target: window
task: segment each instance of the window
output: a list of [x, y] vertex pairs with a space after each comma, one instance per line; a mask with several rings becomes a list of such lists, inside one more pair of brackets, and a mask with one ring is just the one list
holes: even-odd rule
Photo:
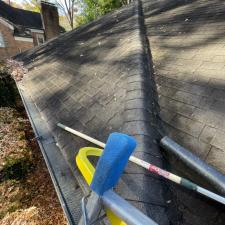
[[44, 35], [42, 34], [37, 34], [36, 36], [37, 40], [37, 44], [40, 45], [44, 43]]
[[3, 39], [3, 35], [0, 31], [0, 48], [4, 48], [5, 46], [4, 37]]

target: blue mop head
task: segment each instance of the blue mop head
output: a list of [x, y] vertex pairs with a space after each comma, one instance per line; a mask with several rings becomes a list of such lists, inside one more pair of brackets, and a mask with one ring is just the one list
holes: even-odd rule
[[91, 185], [90, 184], [91, 189], [99, 195], [103, 195], [104, 192], [114, 187], [117, 183], [128, 161], [130, 156], [136, 147], [136, 143], [135, 139], [125, 134], [117, 133], [112, 133], [109, 137], [107, 141], [106, 146], [101, 157], [98, 162], [94, 176]]

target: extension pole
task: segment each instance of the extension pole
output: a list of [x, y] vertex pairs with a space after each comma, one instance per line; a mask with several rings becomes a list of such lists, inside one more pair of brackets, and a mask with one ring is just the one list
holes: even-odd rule
[[170, 153], [174, 155], [185, 164], [195, 172], [203, 177], [210, 183], [218, 190], [220, 194], [225, 195], [225, 176], [223, 175], [215, 169], [206, 163], [198, 157], [186, 149], [175, 142], [171, 139], [169, 137], [165, 136], [160, 141], [160, 145]]
[[[190, 181], [184, 178], [178, 176], [160, 168], [154, 165], [140, 159], [133, 156], [130, 156], [129, 160], [134, 163], [146, 169], [151, 172], [156, 174], [183, 186], [190, 190], [193, 190], [199, 193], [225, 205], [225, 198], [206, 189], [201, 187]], [[90, 142], [103, 148], [105, 148], [105, 143], [104, 143], [93, 138], [87, 135], [75, 130], [60, 123], [56, 125], [69, 132], [86, 140]]]

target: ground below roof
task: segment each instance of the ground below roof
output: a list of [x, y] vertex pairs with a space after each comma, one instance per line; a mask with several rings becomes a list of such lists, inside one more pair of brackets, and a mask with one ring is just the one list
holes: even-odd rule
[[[17, 91], [15, 83], [9, 75], [0, 73], [0, 95], [1, 99], [0, 106], [0, 225], [19, 224], [47, 225], [50, 224], [66, 225], [67, 222], [59, 202], [46, 166], [39, 148], [37, 144], [30, 124]], [[0, 70], [2, 69], [2, 65], [0, 65]]]

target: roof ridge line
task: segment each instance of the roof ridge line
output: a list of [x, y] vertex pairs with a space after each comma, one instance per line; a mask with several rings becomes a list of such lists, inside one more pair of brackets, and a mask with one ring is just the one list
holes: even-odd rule
[[[137, 74], [131, 74], [131, 76], [127, 78], [130, 81], [134, 80], [139, 83], [139, 89], [142, 93], [142, 99], [138, 96], [133, 100], [137, 103], [133, 106], [133, 113], [129, 102], [130, 98], [126, 97], [125, 101], [129, 104], [129, 111], [125, 109], [125, 117], [127, 117], [125, 120], [123, 129], [125, 133], [137, 135], [139, 139], [142, 144], [138, 149], [139, 152], [148, 152], [162, 156], [159, 161], [161, 161], [163, 166], [165, 162], [159, 147], [158, 143], [161, 137], [159, 130], [163, 129], [160, 118], [159, 110], [158, 97], [155, 82], [153, 65], [151, 51], [148, 39], [147, 39], [145, 23], [142, 6], [142, 0], [134, 0], [135, 8], [135, 18], [137, 21], [137, 31], [138, 29], [137, 38], [139, 43], [137, 43], [138, 48], [136, 51], [136, 58], [133, 60], [136, 62], [136, 66]], [[135, 114], [136, 104], [141, 105], [143, 106], [147, 104], [150, 112], [142, 114], [143, 119], [136, 120], [135, 123], [129, 121], [128, 117], [134, 116]], [[161, 184], [164, 192], [163, 196], [166, 206], [166, 199], [171, 198], [171, 193], [166, 189], [165, 185]], [[170, 224], [168, 211], [166, 210], [164, 214], [164, 218], [160, 220], [165, 222], [162, 224]], [[152, 137], [150, 141], [150, 137], [147, 143], [143, 130], [149, 133]], [[129, 91], [134, 89], [135, 91], [137, 87], [132, 87], [132, 83], [127, 81]], [[152, 124], [149, 120], [145, 119], [146, 117], [151, 118], [156, 121], [156, 125]], [[167, 183], [168, 182], [163, 180], [162, 183]], [[150, 147], [154, 144], [154, 148]], [[140, 135], [142, 137], [140, 140]], [[149, 92], [151, 93], [149, 96]], [[139, 107], [140, 109], [143, 107]]]

